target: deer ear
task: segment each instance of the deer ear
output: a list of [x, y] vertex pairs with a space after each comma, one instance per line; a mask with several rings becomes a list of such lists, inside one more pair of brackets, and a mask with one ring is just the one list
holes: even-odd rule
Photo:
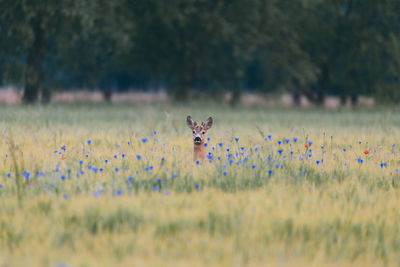
[[212, 117], [209, 117], [205, 123], [205, 127], [207, 130], [211, 128], [213, 123], [213, 121]]
[[192, 116], [187, 116], [186, 122], [188, 127], [192, 129], [193, 128], [198, 124], [194, 121], [193, 120], [191, 117]]

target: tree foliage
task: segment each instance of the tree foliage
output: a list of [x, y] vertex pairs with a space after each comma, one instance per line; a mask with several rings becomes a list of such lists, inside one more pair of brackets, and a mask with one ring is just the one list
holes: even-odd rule
[[42, 101], [48, 100], [51, 90], [75, 88], [97, 88], [103, 90], [108, 97], [112, 90], [123, 90], [134, 87], [143, 89], [165, 87], [174, 99], [184, 101], [194, 92], [216, 96], [228, 91], [232, 92], [232, 102], [236, 102], [243, 90], [276, 91], [282, 90], [296, 94], [303, 94], [320, 104], [328, 94], [339, 95], [344, 100], [350, 97], [355, 100], [359, 94], [377, 95], [379, 99], [395, 101], [399, 99], [400, 51], [400, 2], [393, 0], [295, 0], [291, 1], [273, 0], [213, 0], [138, 0], [134, 1], [122, 0], [109, 1], [101, 0], [32, 1], [28, 0], [0, 0], [0, 80], [2, 84], [17, 84], [24, 89], [24, 101], [36, 102], [41, 94]]

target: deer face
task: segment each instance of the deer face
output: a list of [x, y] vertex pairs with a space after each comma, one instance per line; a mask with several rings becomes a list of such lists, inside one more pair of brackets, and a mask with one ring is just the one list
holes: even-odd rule
[[210, 129], [212, 125], [213, 121], [211, 117], [209, 117], [205, 123], [203, 121], [200, 126], [190, 117], [192, 116], [187, 116], [187, 117], [186, 121], [188, 126], [192, 131], [193, 135], [193, 139], [194, 145], [200, 145], [204, 143], [205, 134], [207, 133], [208, 129]]

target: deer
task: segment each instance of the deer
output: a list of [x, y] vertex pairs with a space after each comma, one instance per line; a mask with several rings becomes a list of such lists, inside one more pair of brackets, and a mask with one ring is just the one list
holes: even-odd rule
[[193, 136], [193, 141], [194, 145], [193, 156], [194, 161], [199, 160], [204, 161], [206, 154], [205, 146], [204, 145], [205, 135], [210, 128], [212, 127], [213, 121], [212, 117], [209, 117], [205, 123], [203, 122], [199, 125], [192, 119], [190, 115], [188, 115], [186, 120], [187, 126], [192, 130]]

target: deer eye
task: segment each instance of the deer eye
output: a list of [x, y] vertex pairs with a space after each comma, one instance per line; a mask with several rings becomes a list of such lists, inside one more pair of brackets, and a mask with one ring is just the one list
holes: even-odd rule
[[195, 134], [195, 131], [193, 131], [193, 134]]
[[205, 131], [203, 131], [202, 133], [204, 136], [205, 132]]

